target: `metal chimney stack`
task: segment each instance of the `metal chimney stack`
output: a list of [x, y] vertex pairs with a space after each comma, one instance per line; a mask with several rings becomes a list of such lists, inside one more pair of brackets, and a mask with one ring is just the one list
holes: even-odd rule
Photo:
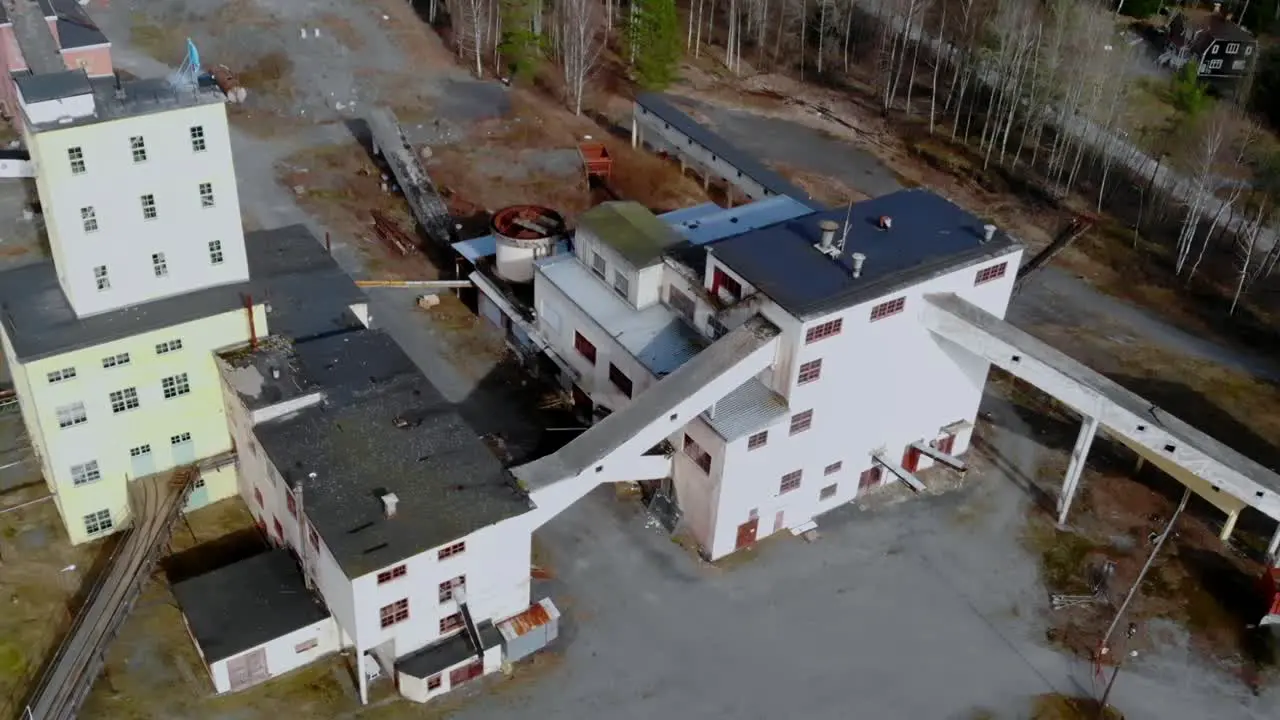
[[997, 226], [993, 224], [986, 224], [983, 228], [983, 242], [990, 242], [994, 237], [997, 230]]
[[861, 253], [854, 253], [851, 255], [852, 267], [852, 277], [856, 279], [860, 277], [866, 258], [865, 254]]
[[840, 229], [840, 224], [833, 220], [828, 219], [820, 222], [818, 227], [821, 231], [821, 238], [818, 247], [823, 253], [828, 253], [833, 249], [836, 232]]

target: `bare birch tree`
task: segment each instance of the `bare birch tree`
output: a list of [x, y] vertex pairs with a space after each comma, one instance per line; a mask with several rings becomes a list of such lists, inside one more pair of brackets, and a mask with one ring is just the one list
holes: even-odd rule
[[488, 15], [489, 3], [485, 0], [448, 0], [448, 7], [454, 36], [455, 48], [460, 58], [469, 64], [474, 63], [473, 69], [477, 78], [483, 77], [482, 57], [485, 53], [485, 38], [488, 25]]
[[1177, 241], [1177, 258], [1175, 264], [1175, 274], [1181, 276], [1194, 244], [1204, 212], [1216, 198], [1211, 194], [1216, 183], [1215, 169], [1226, 138], [1227, 122], [1227, 113], [1217, 112], [1208, 118], [1195, 146], [1193, 174], [1189, 184], [1189, 197], [1186, 203], [1186, 211]]
[[[1249, 285], [1258, 274], [1253, 266], [1253, 260], [1258, 249], [1258, 240], [1264, 226], [1263, 219], [1268, 200], [1264, 197], [1259, 204], [1256, 216], [1253, 222], [1246, 225], [1236, 246], [1237, 266], [1237, 273], [1235, 287], [1228, 315], [1233, 316], [1243, 293], [1247, 291]], [[1273, 226], [1278, 218], [1277, 213], [1273, 210], [1266, 225]]]
[[602, 10], [598, 0], [558, 0], [556, 7], [556, 48], [566, 87], [566, 102], [576, 115], [580, 115], [587, 81], [594, 70], [605, 41], [603, 30]]

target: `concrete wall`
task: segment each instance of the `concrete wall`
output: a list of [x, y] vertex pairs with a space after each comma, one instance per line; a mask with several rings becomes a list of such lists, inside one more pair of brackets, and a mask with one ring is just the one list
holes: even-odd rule
[[[304, 666], [340, 649], [339, 636], [336, 624], [332, 618], [326, 618], [308, 626], [281, 636], [230, 658], [218, 661], [207, 667], [217, 694], [231, 692], [228, 664], [237, 658], [262, 649], [266, 650], [267, 668], [272, 678]], [[298, 652], [297, 647], [312, 640], [316, 641], [315, 647]]]
[[[37, 186], [60, 279], [76, 314], [86, 315], [248, 278], [248, 273], [225, 107], [220, 104], [209, 104], [25, 135], [37, 173]], [[72, 147], [80, 147], [84, 157], [86, 172], [74, 175], [67, 154]], [[135, 135], [144, 138], [148, 159], [134, 163], [130, 141]], [[153, 267], [152, 254], [164, 252], [169, 274], [157, 278]], [[80, 211], [92, 206], [99, 229], [86, 233]], [[193, 151], [190, 132], [196, 126], [203, 127], [206, 150]], [[199, 185], [212, 183], [215, 205], [202, 208]], [[157, 218], [144, 219], [141, 197], [154, 195]], [[98, 290], [93, 268], [106, 266], [111, 287]], [[222, 263], [212, 264], [209, 242], [221, 242]]]
[[81, 68], [85, 69], [90, 77], [101, 77], [113, 75], [113, 66], [110, 43], [105, 44], [62, 50], [62, 55], [67, 68], [72, 70]]
[[[237, 310], [183, 324], [26, 363], [16, 361], [6, 340], [6, 359], [15, 373], [19, 398], [30, 437], [39, 454], [44, 476], [58, 497], [58, 505], [73, 544], [92, 539], [85, 531], [84, 515], [106, 509], [110, 512], [115, 531], [128, 521], [127, 481], [134, 477], [163, 471], [232, 449], [214, 350], [248, 341], [248, 323], [245, 311]], [[236, 474], [232, 468], [205, 475], [205, 497], [209, 503], [236, 493]], [[87, 423], [59, 428], [56, 409], [79, 402], [84, 404]], [[101, 478], [76, 487], [73, 483], [71, 466], [96, 461]], [[165, 399], [161, 379], [186, 373], [190, 393]], [[139, 407], [114, 413], [109, 393], [135, 388]], [[157, 355], [156, 344], [181, 339], [182, 349]], [[74, 378], [50, 383], [49, 373], [74, 368]], [[103, 359], [128, 353], [129, 363], [104, 368]], [[265, 313], [260, 305], [255, 308], [259, 328], [265, 328]], [[171, 439], [190, 432], [191, 441], [174, 444]], [[149, 446], [149, 453], [130, 453]]]

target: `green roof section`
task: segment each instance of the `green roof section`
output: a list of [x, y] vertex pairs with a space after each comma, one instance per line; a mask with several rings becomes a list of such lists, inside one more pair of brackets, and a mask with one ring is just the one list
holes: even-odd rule
[[635, 201], [609, 201], [592, 208], [581, 215], [578, 220], [579, 227], [586, 229], [604, 243], [611, 247], [636, 268], [642, 268], [654, 264], [668, 248], [681, 242], [683, 238], [645, 207]]

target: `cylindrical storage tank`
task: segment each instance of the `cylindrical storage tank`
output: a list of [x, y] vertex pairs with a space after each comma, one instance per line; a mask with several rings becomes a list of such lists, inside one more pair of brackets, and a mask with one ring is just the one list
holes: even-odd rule
[[564, 232], [564, 220], [560, 214], [548, 208], [531, 205], [520, 205], [504, 208], [494, 214], [491, 225], [496, 244], [495, 268], [498, 275], [509, 282], [524, 283], [533, 280], [533, 265], [535, 260], [552, 254], [555, 244]]

